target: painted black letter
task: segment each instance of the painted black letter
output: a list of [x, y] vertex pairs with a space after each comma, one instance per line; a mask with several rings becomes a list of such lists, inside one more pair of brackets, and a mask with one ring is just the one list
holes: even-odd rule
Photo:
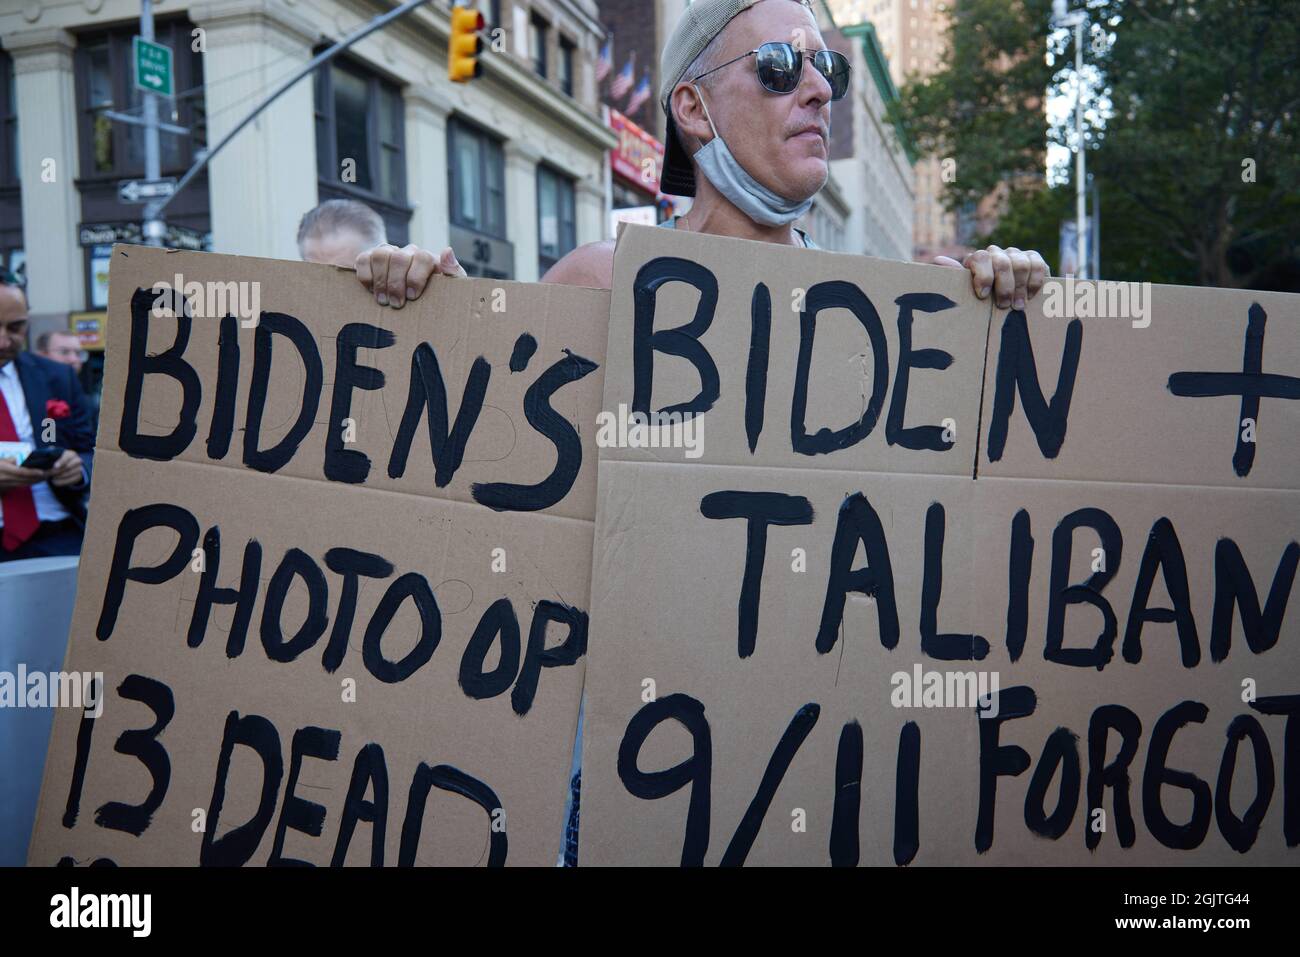
[[810, 502], [804, 497], [772, 492], [719, 491], [707, 494], [700, 502], [700, 511], [707, 518], [716, 520], [742, 518], [747, 520], [746, 552], [739, 600], [738, 653], [740, 658], [750, 657], [755, 648], [761, 585], [764, 565], [768, 525], [792, 526], [812, 524], [813, 510]]
[[1300, 559], [1300, 544], [1291, 541], [1285, 548], [1272, 581], [1262, 613], [1257, 590], [1238, 546], [1229, 537], [1217, 541], [1215, 552], [1215, 588], [1210, 641], [1211, 661], [1218, 662], [1226, 659], [1231, 643], [1234, 606], [1240, 609], [1242, 628], [1249, 649], [1255, 654], [1260, 654], [1276, 645]]
[[371, 464], [369, 457], [359, 450], [344, 448], [344, 420], [350, 417], [353, 389], [381, 390], [386, 379], [381, 370], [356, 364], [358, 348], [379, 349], [390, 347], [396, 341], [393, 332], [365, 323], [350, 323], [343, 326], [336, 339], [336, 360], [330, 413], [326, 433], [323, 471], [327, 479], [347, 483], [363, 483], [368, 476]]
[[[1148, 750], [1142, 790], [1144, 819], [1151, 834], [1163, 845], [1176, 849], [1189, 850], [1200, 846], [1208, 831], [1212, 809], [1211, 792], [1208, 783], [1189, 772], [1166, 768], [1166, 762], [1175, 732], [1188, 723], [1204, 723], [1209, 709], [1202, 703], [1188, 700], [1180, 703], [1161, 715], [1152, 729]], [[1190, 792], [1192, 800], [1191, 818], [1186, 825], [1176, 825], [1165, 815], [1159, 790], [1166, 785], [1182, 788]]]
[[308, 726], [295, 731], [292, 741], [290, 768], [286, 791], [267, 866], [283, 866], [306, 867], [314, 866], [308, 861], [284, 857], [282, 853], [287, 830], [292, 829], [317, 838], [322, 832], [327, 810], [322, 805], [296, 796], [295, 791], [304, 756], [330, 761], [337, 760], [342, 734], [337, 730]]
[[997, 776], [1019, 776], [1031, 765], [1030, 757], [1023, 748], [1013, 745], [1004, 746], [999, 744], [999, 729], [1004, 721], [1031, 716], [1036, 708], [1036, 695], [1029, 686], [1017, 686], [1002, 690], [998, 696], [997, 715], [991, 715], [976, 709], [980, 744], [979, 777], [979, 798], [975, 842], [977, 853], [985, 853], [993, 844]]
[[[700, 391], [693, 399], [666, 407], [663, 412], [700, 413], [710, 410], [720, 393], [718, 368], [699, 340], [714, 318], [718, 293], [717, 280], [711, 271], [695, 262], [675, 257], [660, 257], [643, 264], [634, 279], [633, 384], [632, 411], [649, 414], [652, 396], [654, 353], [659, 352], [684, 358], [696, 368], [701, 381]], [[685, 282], [696, 288], [700, 294], [692, 322], [670, 329], [654, 330], [658, 289], [668, 282]]]
[[989, 645], [986, 639], [976, 634], [937, 633], [937, 614], [942, 592], [942, 576], [945, 512], [941, 503], [934, 502], [927, 509], [925, 530], [920, 624], [921, 648], [923, 653], [938, 660], [981, 660], [988, 655]]
[[[853, 283], [837, 280], [817, 283], [808, 290], [800, 317], [800, 343], [791, 413], [791, 438], [793, 450], [804, 455], [818, 455], [851, 447], [872, 431], [882, 410], [889, 380], [888, 349], [880, 318], [869, 298]], [[853, 424], [835, 432], [825, 426], [810, 436], [806, 430], [807, 397], [817, 316], [821, 310], [843, 308], [851, 312], [867, 332], [871, 345], [873, 368], [871, 379], [872, 392], [861, 418]]]
[[[159, 503], [127, 510], [120, 521], [96, 632], [99, 641], [107, 640], [113, 632], [128, 580], [147, 584], [158, 584], [170, 580], [187, 567], [199, 535], [199, 524], [192, 514], [179, 506]], [[165, 526], [178, 534], [178, 540], [171, 554], [160, 564], [153, 566], [131, 566], [133, 548], [138, 538], [147, 531]]]
[[1014, 409], [1017, 389], [1024, 406], [1026, 415], [1040, 450], [1046, 459], [1057, 457], [1065, 439], [1068, 416], [1082, 344], [1082, 322], [1076, 318], [1068, 323], [1056, 390], [1050, 402], [1045, 401], [1039, 381], [1024, 311], [1012, 309], [1007, 313], [1002, 327], [987, 450], [989, 461], [1000, 461], [1006, 444], [1010, 417]]
[[[131, 297], [131, 323], [129, 353], [118, 443], [120, 450], [133, 457], [167, 461], [183, 453], [197, 433], [197, 414], [201, 398], [201, 382], [194, 368], [183, 359], [191, 331], [192, 321], [188, 302], [178, 290], [156, 293], [149, 289], [137, 289]], [[164, 375], [176, 381], [181, 389], [181, 403], [176, 429], [165, 435], [144, 435], [139, 432], [141, 400], [145, 375]], [[171, 307], [176, 317], [176, 337], [172, 345], [160, 353], [150, 354], [148, 348], [149, 319], [155, 299], [172, 298]]]
[[583, 378], [596, 370], [599, 365], [565, 349], [566, 356], [549, 367], [527, 390], [524, 401], [525, 418], [534, 429], [556, 447], [556, 461], [551, 473], [540, 482], [530, 485], [506, 483], [475, 483], [470, 490], [476, 501], [495, 510], [535, 511], [544, 509], [560, 501], [568, 494], [579, 472], [582, 459], [582, 447], [579, 435], [573, 424], [550, 405], [550, 397], [563, 386]]
[[[283, 763], [279, 736], [273, 724], [267, 719], [258, 715], [241, 716], [233, 709], [227, 717], [215, 775], [213, 792], [200, 849], [200, 866], [241, 866], [247, 863], [256, 849], [274, 813], [279, 786], [283, 773]], [[216, 838], [233, 750], [237, 744], [253, 748], [263, 764], [262, 788], [257, 811], [249, 821]]]
[[911, 369], [945, 370], [952, 364], [953, 356], [944, 350], [932, 348], [913, 350], [912, 345], [913, 311], [933, 313], [953, 308], [956, 304], [946, 297], [935, 293], [909, 293], [894, 300], [899, 307], [898, 324], [900, 351], [898, 365], [885, 432], [888, 445], [900, 445], [905, 448], [947, 451], [956, 443], [943, 439], [945, 428], [940, 425], [904, 427], [905, 410]]
[[[1099, 671], [1113, 658], [1113, 645], [1117, 632], [1117, 619], [1109, 602], [1100, 593], [1117, 572], [1122, 554], [1122, 536], [1116, 523], [1106, 512], [1096, 508], [1083, 508], [1066, 515], [1053, 532], [1046, 639], [1044, 659], [1062, 664], [1078, 667], [1094, 667]], [[1102, 613], [1103, 628], [1093, 648], [1063, 648], [1065, 615], [1068, 605], [1090, 603]], [[1074, 531], [1080, 527], [1091, 527], [1100, 537], [1102, 569], [1094, 572], [1081, 584], [1068, 584]]]
[[432, 460], [435, 466], [435, 486], [444, 487], [451, 481], [462, 462], [464, 450], [482, 409], [491, 372], [490, 364], [481, 356], [476, 357], [467, 376], [454, 425], [449, 430], [446, 388], [435, 352], [427, 343], [422, 343], [413, 351], [407, 404], [393, 446], [387, 472], [392, 479], [402, 477], [422, 412], [427, 407], [428, 414], [427, 427]]
[[[892, 649], [898, 644], [899, 629], [891, 563], [882, 525], [877, 514], [863, 494], [857, 491], [846, 498], [839, 511], [830, 560], [830, 569], [825, 600], [816, 642], [816, 650], [823, 655], [832, 650], [838, 639], [847, 593], [856, 592], [874, 597], [878, 614], [880, 638], [883, 648]], [[859, 541], [863, 544], [868, 564], [856, 571], [852, 566]]]
[[[300, 320], [286, 314], [263, 312], [254, 335], [254, 362], [250, 382], [244, 439], [243, 460], [246, 467], [273, 474], [292, 458], [301, 442], [311, 430], [318, 409], [323, 380], [322, 362], [312, 333]], [[296, 421], [279, 443], [267, 450], [259, 450], [258, 445], [271, 374], [273, 350], [273, 334], [279, 334], [287, 338], [297, 351], [305, 370], [301, 403]]]
[[[512, 707], [516, 714], [523, 715], [530, 709], [536, 695], [541, 669], [573, 665], [585, 653], [587, 644], [588, 617], [586, 613], [570, 606], [548, 600], [541, 600], [536, 605], [530, 626], [527, 645], [516, 683], [511, 695]], [[567, 626], [568, 634], [560, 645], [549, 648], [545, 645], [547, 627], [552, 621]]]

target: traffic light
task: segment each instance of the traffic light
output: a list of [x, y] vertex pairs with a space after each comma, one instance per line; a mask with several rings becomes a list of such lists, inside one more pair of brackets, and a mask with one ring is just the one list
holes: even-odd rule
[[460, 6], [453, 6], [451, 13], [451, 27], [449, 43], [449, 78], [455, 82], [466, 82], [481, 75], [481, 63], [477, 60], [483, 46], [482, 40], [478, 33], [484, 26], [484, 16], [477, 10]]

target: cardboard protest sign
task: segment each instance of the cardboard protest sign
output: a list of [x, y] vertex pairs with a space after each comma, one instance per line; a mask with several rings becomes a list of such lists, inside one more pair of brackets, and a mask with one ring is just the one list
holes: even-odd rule
[[599, 407], [609, 294], [563, 287], [435, 278], [424, 296], [399, 311], [376, 306], [351, 273], [328, 267], [120, 246], [113, 249], [107, 372], [93, 494], [66, 668], [102, 676], [102, 714], [56, 714], [30, 863], [113, 861], [119, 864], [554, 864], [560, 844], [585, 651], [596, 462], [590, 426]]
[[617, 245], [603, 414], [630, 420], [602, 438], [584, 727], [581, 864], [1112, 864], [1294, 862], [1300, 840], [1300, 612], [1293, 594], [1300, 543], [1300, 296], [1157, 286], [1118, 318], [1094, 318], [1071, 293], [1045, 291], [1024, 314], [977, 300], [964, 271], [628, 227]]

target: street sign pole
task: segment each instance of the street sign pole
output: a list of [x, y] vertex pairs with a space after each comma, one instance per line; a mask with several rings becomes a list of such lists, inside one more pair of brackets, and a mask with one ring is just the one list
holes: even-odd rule
[[[142, 90], [143, 106], [145, 158], [145, 180], [155, 181], [161, 178], [160, 143], [157, 94]], [[155, 199], [145, 205], [143, 219], [143, 232], [146, 243], [153, 246], [162, 246], [165, 229], [165, 224], [162, 218], [162, 204]], [[155, 38], [152, 0], [141, 0], [140, 32], [143, 40], [152, 45]], [[134, 67], [139, 72], [139, 59], [137, 55]]]

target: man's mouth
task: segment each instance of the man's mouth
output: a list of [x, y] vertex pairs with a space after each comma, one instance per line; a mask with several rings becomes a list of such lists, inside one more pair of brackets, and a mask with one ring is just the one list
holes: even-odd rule
[[824, 145], [826, 138], [825, 132], [820, 126], [814, 125], [809, 125], [797, 131], [793, 134], [793, 138], [821, 141]]

